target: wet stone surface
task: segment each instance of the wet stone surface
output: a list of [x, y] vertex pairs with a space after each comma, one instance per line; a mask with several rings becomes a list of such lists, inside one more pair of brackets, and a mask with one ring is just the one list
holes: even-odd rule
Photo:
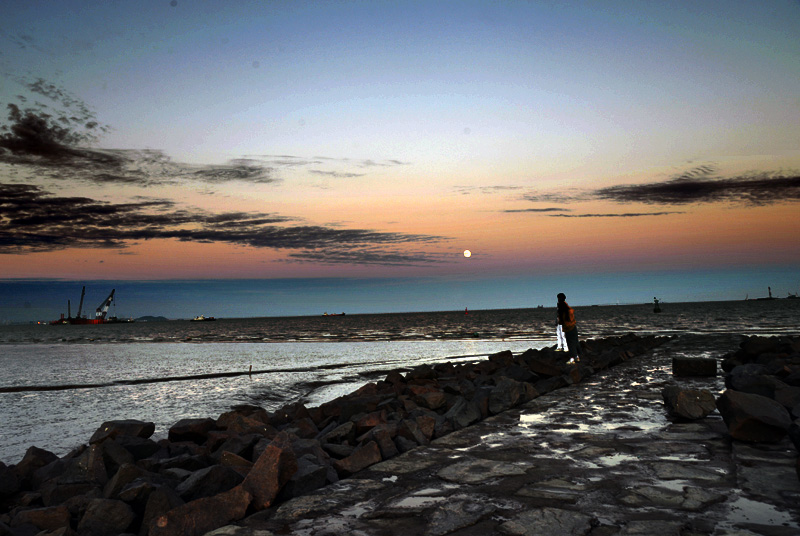
[[731, 440], [717, 411], [697, 422], [671, 422], [660, 393], [668, 383], [709, 390], [716, 395], [724, 390], [723, 376], [685, 381], [671, 377], [671, 355], [692, 355], [690, 350], [668, 343], [656, 350], [592, 377], [580, 384], [566, 387], [365, 470], [350, 478], [242, 520], [239, 527], [226, 527], [222, 533], [240, 535], [293, 534], [315, 536], [334, 534], [378, 535], [403, 534], [437, 535], [537, 534], [590, 535], [754, 535], [777, 536], [800, 534], [800, 482], [795, 472], [797, 453], [788, 439], [775, 445], [745, 444]]

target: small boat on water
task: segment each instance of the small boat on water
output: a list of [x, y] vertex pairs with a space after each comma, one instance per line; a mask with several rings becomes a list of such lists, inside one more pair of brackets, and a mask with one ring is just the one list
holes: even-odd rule
[[213, 316], [207, 317], [203, 315], [199, 315], [190, 320], [193, 322], [210, 321], [214, 321], [217, 319]]
[[661, 311], [660, 303], [656, 296], [655, 298], [654, 296], [654, 308], [653, 312], [656, 313], [660, 313]]

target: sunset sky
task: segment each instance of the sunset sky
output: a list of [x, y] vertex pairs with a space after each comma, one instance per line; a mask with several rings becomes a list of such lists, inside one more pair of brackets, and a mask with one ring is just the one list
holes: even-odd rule
[[[131, 308], [121, 314], [264, 316], [332, 311], [365, 312], [552, 306], [559, 291], [575, 304], [739, 299], [800, 291], [800, 1], [573, 2], [252, 2], [172, 0], [134, 2], [5, 2], [0, 7], [0, 252], [0, 321], [30, 316], [57, 317], [67, 299], [78, 300], [81, 284], [93, 285], [98, 303], [113, 286]], [[154, 288], [180, 295], [180, 306], [159, 304]]]

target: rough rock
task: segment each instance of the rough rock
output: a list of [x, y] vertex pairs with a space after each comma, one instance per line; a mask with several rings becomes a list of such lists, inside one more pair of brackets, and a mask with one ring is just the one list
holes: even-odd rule
[[491, 391], [489, 397], [489, 411], [493, 414], [498, 414], [516, 405], [520, 400], [524, 391], [521, 387], [520, 382], [505, 377], [498, 379], [496, 386]]
[[346, 477], [382, 460], [380, 450], [378, 445], [375, 441], [371, 441], [366, 444], [355, 449], [351, 455], [341, 460], [334, 461], [333, 465], [340, 477]]
[[452, 424], [453, 428], [456, 430], [466, 427], [476, 422], [481, 419], [481, 413], [474, 403], [468, 401], [462, 397], [459, 397], [451, 408], [444, 416], [447, 421]]
[[173, 489], [167, 486], [162, 486], [157, 488], [149, 494], [142, 518], [142, 527], [149, 527], [154, 520], [166, 514], [170, 511], [184, 504], [184, 502]]
[[749, 363], [734, 367], [726, 377], [726, 387], [739, 391], [765, 396], [770, 398], [774, 398], [775, 392], [775, 378], [769, 374], [765, 366], [755, 363]]
[[125, 533], [134, 521], [135, 515], [131, 507], [122, 501], [107, 499], [94, 499], [88, 502], [86, 511], [78, 525], [78, 533], [87, 536], [110, 536]]
[[468, 498], [464, 497], [452, 500], [436, 508], [430, 516], [430, 522], [425, 532], [425, 536], [442, 536], [463, 528], [471, 526], [483, 518], [493, 513], [496, 507], [489, 502], [478, 498]]
[[258, 459], [241, 486], [246, 491], [252, 496], [252, 505], [255, 510], [261, 510], [271, 506], [281, 489], [298, 469], [297, 459], [291, 447], [291, 443], [287, 433], [281, 431]]
[[180, 506], [152, 520], [149, 526], [149, 536], [199, 536], [244, 517], [252, 498], [251, 494], [241, 487], [237, 486], [231, 490], [211, 497], [202, 498]]
[[199, 444], [203, 444], [206, 440], [209, 432], [216, 428], [216, 420], [208, 418], [193, 418], [191, 419], [184, 419], [180, 420], [169, 429], [168, 436], [170, 442], [175, 442], [188, 441]]
[[551, 507], [545, 507], [523, 512], [503, 524], [499, 528], [503, 533], [518, 536], [533, 536], [547, 534], [571, 535], [588, 534], [591, 529], [591, 517], [583, 513]]
[[34, 526], [43, 531], [52, 531], [62, 527], [68, 526], [70, 521], [70, 514], [68, 508], [62, 505], [53, 507], [35, 508], [22, 511], [16, 514], [11, 522], [11, 527], [15, 527], [25, 524], [29, 524]]
[[740, 440], [756, 442], [760, 441], [773, 443], [781, 440], [786, 434], [791, 424], [791, 420], [788, 411], [779, 403], [769, 398], [760, 395], [740, 392], [728, 388], [716, 401], [717, 407], [725, 422], [732, 437]]
[[218, 465], [213, 466], [193, 472], [189, 477], [178, 485], [175, 490], [183, 500], [189, 502], [203, 497], [207, 497], [227, 491], [240, 484], [244, 479], [241, 474], [229, 467]]
[[28, 449], [20, 462], [14, 467], [17, 477], [23, 486], [30, 481], [35, 471], [59, 459], [56, 455], [49, 451], [33, 446]]
[[716, 402], [712, 393], [706, 389], [688, 389], [673, 385], [663, 388], [662, 395], [665, 403], [670, 413], [681, 418], [693, 420], [705, 417], [716, 409]]
[[89, 440], [90, 444], [98, 443], [110, 439], [114, 439], [121, 436], [136, 437], [144, 439], [150, 438], [153, 434], [155, 430], [155, 423], [131, 419], [125, 420], [116, 420], [104, 422], [96, 431]]

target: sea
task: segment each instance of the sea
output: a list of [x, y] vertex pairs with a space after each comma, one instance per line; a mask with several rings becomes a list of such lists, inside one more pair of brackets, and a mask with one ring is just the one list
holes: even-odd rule
[[[180, 320], [89, 325], [0, 325], [0, 462], [18, 464], [28, 447], [36, 445], [60, 456], [85, 443], [104, 421], [132, 418], [156, 423], [155, 439], [166, 437], [170, 427], [182, 418], [215, 417], [237, 405], [254, 403], [271, 411], [298, 400], [311, 408], [384, 377], [388, 371], [426, 363], [478, 361], [495, 352], [507, 350], [517, 353], [555, 345], [556, 308], [456, 311], [300, 317], [222, 318], [207, 322]], [[581, 340], [628, 334], [668, 336], [669, 355], [720, 357], [737, 349], [744, 335], [800, 336], [800, 299], [777, 299], [728, 302], [661, 303], [661, 312], [655, 314], [653, 304], [574, 307]]]

